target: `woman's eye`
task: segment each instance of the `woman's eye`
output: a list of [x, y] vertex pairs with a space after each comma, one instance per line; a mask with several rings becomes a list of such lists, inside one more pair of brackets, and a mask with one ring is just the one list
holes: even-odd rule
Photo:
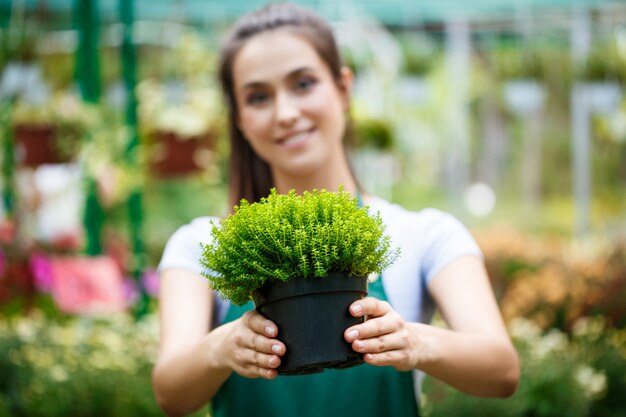
[[303, 92], [307, 91], [315, 84], [315, 80], [307, 77], [306, 78], [302, 78], [296, 81], [295, 86], [296, 91]]
[[268, 94], [264, 93], [252, 93], [247, 97], [246, 102], [247, 104], [254, 105], [258, 105], [262, 104], [268, 100]]

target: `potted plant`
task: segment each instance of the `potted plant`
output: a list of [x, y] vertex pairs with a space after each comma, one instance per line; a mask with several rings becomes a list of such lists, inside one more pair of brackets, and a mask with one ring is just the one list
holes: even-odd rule
[[220, 108], [219, 89], [213, 81], [216, 57], [204, 40], [197, 33], [189, 32], [180, 37], [172, 50], [166, 55], [168, 71], [164, 76], [147, 78], [137, 86], [139, 105], [138, 109], [141, 128], [148, 144], [147, 160], [152, 174], [162, 178], [187, 176], [209, 169], [217, 163], [217, 144], [220, 127]]
[[350, 303], [367, 295], [367, 277], [370, 273], [379, 272], [395, 260], [399, 252], [390, 249], [390, 238], [384, 234], [384, 227], [380, 216], [370, 216], [366, 208], [359, 208], [356, 199], [342, 189], [338, 192], [314, 191], [298, 195], [292, 190], [286, 194], [279, 194], [273, 188], [270, 195], [259, 202], [251, 204], [244, 200], [235, 209], [234, 213], [213, 226], [211, 244], [203, 245], [201, 261], [211, 287], [234, 304], [241, 305], [252, 299], [257, 311], [277, 324], [280, 337], [287, 347], [287, 351], [278, 370], [278, 374], [287, 375], [321, 372], [325, 368], [339, 368], [352, 366], [362, 362], [361, 358], [343, 338], [344, 330], [364, 320], [350, 315], [348, 310]]
[[22, 166], [35, 168], [43, 164], [70, 162], [75, 159], [83, 141], [86, 130], [93, 124], [97, 116], [95, 109], [82, 103], [78, 97], [68, 93], [57, 93], [43, 103], [33, 104], [18, 101], [12, 113], [12, 121], [17, 161]]

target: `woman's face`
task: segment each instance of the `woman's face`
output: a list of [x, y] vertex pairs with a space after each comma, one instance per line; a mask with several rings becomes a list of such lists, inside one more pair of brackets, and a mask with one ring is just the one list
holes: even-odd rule
[[346, 123], [345, 112], [348, 106], [348, 92], [351, 74], [345, 70], [343, 77], [343, 87], [339, 88], [328, 67], [310, 43], [304, 39], [284, 29], [280, 29], [262, 33], [251, 38], [238, 53], [233, 63], [234, 87], [236, 103], [238, 110], [238, 126], [257, 154], [270, 165], [275, 175], [308, 175], [320, 169], [337, 170], [338, 162], [344, 160], [342, 141]]

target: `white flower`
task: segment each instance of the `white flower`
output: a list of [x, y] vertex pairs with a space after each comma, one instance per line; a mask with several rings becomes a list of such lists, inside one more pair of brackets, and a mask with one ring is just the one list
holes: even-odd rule
[[605, 374], [599, 371], [596, 372], [593, 368], [583, 365], [578, 368], [575, 374], [575, 379], [583, 389], [585, 394], [589, 398], [599, 398], [600, 395], [605, 392], [607, 385], [607, 379]]
[[60, 365], [54, 365], [50, 370], [50, 375], [53, 380], [58, 382], [62, 382], [68, 379], [68, 375], [65, 369]]
[[561, 352], [565, 350], [568, 345], [568, 341], [566, 335], [561, 332], [557, 330], [551, 330], [549, 333], [537, 340], [533, 347], [533, 353], [535, 357], [542, 359], [554, 352]]
[[27, 319], [21, 319], [17, 324], [15, 329], [17, 334], [21, 341], [28, 343], [33, 341], [35, 337], [36, 331], [35, 327], [32, 322]]
[[509, 327], [510, 334], [514, 338], [528, 341], [538, 339], [541, 334], [541, 328], [537, 324], [530, 320], [523, 318], [515, 318], [510, 322]]
[[605, 326], [602, 318], [600, 317], [595, 318], [585, 317], [580, 317], [574, 324], [572, 330], [573, 335], [577, 337], [594, 336], [599, 336], [603, 333]]

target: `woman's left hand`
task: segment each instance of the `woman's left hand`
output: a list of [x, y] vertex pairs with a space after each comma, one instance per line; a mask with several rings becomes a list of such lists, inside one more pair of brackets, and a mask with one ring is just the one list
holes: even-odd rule
[[355, 317], [367, 316], [365, 322], [347, 329], [344, 334], [345, 339], [352, 344], [352, 348], [357, 352], [364, 354], [363, 358], [367, 363], [378, 366], [392, 366], [398, 370], [403, 371], [415, 369], [419, 362], [419, 346], [415, 332], [417, 328], [408, 323], [391, 307], [389, 303], [372, 297], [367, 297], [350, 304], [350, 313]]

